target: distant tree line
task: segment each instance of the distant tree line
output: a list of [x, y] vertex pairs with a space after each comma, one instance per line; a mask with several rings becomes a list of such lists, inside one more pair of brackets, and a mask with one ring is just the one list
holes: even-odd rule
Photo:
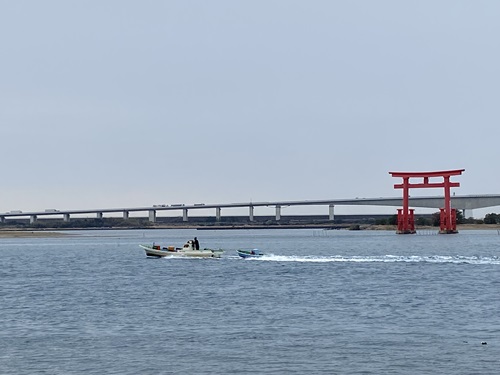
[[[486, 215], [483, 219], [475, 219], [471, 217], [467, 218], [464, 217], [462, 211], [456, 210], [456, 224], [500, 224], [500, 214], [491, 213]], [[415, 220], [415, 224], [419, 226], [440, 226], [440, 212], [434, 212], [430, 217], [418, 216]], [[376, 224], [381, 225], [397, 225], [397, 216], [396, 214], [386, 219], [378, 219]]]
[[[206, 226], [229, 225], [261, 225], [273, 227], [302, 224], [312, 225], [317, 224], [331, 224], [326, 214], [321, 217], [302, 215], [287, 217], [282, 217], [280, 221], [276, 221], [274, 217], [255, 217], [253, 222], [249, 222], [247, 216], [237, 217], [223, 217], [221, 221], [216, 221], [216, 217], [192, 217], [189, 222], [183, 222], [182, 217], [176, 218], [158, 218], [157, 223], [152, 223], [146, 218], [76, 218], [66, 221], [59, 219], [45, 219], [30, 223], [28, 219], [10, 219], [0, 224], [0, 228], [39, 229], [78, 229], [93, 228], [97, 229], [118, 228], [152, 228], [159, 225], [183, 226], [188, 225]], [[343, 218], [339, 214], [333, 223], [343, 225], [352, 230], [360, 229], [360, 225], [397, 225], [397, 215], [381, 217], [375, 217], [368, 215], [360, 215], [356, 217]], [[456, 219], [457, 224], [500, 224], [500, 214], [492, 213], [487, 214], [483, 219], [464, 218], [463, 213], [457, 210]], [[420, 226], [431, 226], [440, 227], [440, 212], [415, 217], [415, 225]]]
[[29, 223], [29, 220], [10, 220], [0, 225], [6, 227], [38, 229], [50, 229], [54, 228], [65, 229], [92, 228], [99, 228], [103, 229], [110, 228], [143, 228], [153, 226], [147, 219], [139, 219], [133, 218], [126, 220], [119, 218], [78, 218], [68, 221], [44, 219], [46, 220], [39, 220], [34, 223]]
[[486, 224], [500, 224], [500, 214], [492, 213], [485, 215], [484, 222]]

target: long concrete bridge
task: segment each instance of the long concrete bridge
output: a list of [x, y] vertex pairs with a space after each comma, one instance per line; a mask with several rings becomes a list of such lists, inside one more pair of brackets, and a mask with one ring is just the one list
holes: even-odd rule
[[[156, 222], [157, 211], [181, 211], [185, 222], [189, 221], [188, 212], [193, 210], [208, 209], [215, 209], [216, 220], [220, 222], [222, 209], [241, 208], [248, 208], [250, 221], [254, 221], [254, 207], [274, 207], [276, 220], [279, 221], [281, 217], [281, 211], [282, 207], [299, 206], [328, 206], [329, 220], [334, 221], [334, 206], [390, 206], [401, 207], [403, 203], [401, 197], [393, 198], [366, 198], [344, 199], [289, 201], [259, 202], [253, 202], [218, 204], [204, 204], [200, 203], [191, 205], [178, 204], [168, 205], [157, 205], [141, 207], [101, 209], [63, 210], [48, 209], [44, 211], [35, 211], [31, 212], [13, 211], [5, 213], [0, 213], [0, 222], [5, 222], [7, 218], [22, 218], [29, 217], [32, 224], [40, 217], [62, 217], [64, 221], [69, 221], [72, 215], [95, 214], [97, 218], [102, 218], [105, 213], [122, 213], [123, 219], [128, 219], [130, 212], [144, 212], [148, 214], [150, 222]], [[463, 211], [464, 217], [472, 217], [472, 209], [500, 206], [500, 195], [489, 194], [491, 195], [473, 195], [451, 196], [451, 207]], [[444, 196], [427, 196], [425, 197], [409, 197], [410, 207], [434, 208], [438, 209], [443, 207]]]

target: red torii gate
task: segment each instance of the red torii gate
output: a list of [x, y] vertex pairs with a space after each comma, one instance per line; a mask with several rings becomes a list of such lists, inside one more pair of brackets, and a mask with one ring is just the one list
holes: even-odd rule
[[[388, 172], [394, 177], [399, 177], [403, 178], [403, 183], [394, 185], [394, 189], [403, 189], [403, 208], [398, 210], [398, 226], [397, 233], [402, 234], [407, 234], [416, 233], [414, 219], [414, 209], [409, 209], [409, 188], [435, 188], [444, 187], [444, 208], [440, 208], [440, 233], [457, 233], [456, 226], [456, 210], [451, 208], [451, 204], [450, 187], [459, 187], [461, 183], [455, 182], [450, 182], [450, 176], [461, 175], [466, 169], [459, 169], [454, 170], [429, 172]], [[443, 182], [429, 182], [429, 178], [435, 178], [437, 177], [443, 177]], [[419, 183], [410, 183], [410, 178], [423, 178], [423, 181]]]

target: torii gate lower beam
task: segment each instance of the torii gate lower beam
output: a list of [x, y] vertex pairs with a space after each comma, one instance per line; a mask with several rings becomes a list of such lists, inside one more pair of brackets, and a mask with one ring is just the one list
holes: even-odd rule
[[[456, 226], [456, 210], [451, 208], [451, 200], [450, 187], [459, 187], [461, 183], [455, 182], [450, 182], [450, 177], [456, 175], [461, 175], [466, 169], [429, 172], [388, 172], [394, 177], [401, 177], [404, 181], [400, 184], [395, 184], [394, 189], [403, 189], [403, 209], [398, 210], [398, 233], [402, 234], [415, 233], [413, 209], [409, 209], [409, 188], [436, 188], [440, 187], [444, 188], [445, 207], [440, 210], [440, 233], [457, 233]], [[410, 178], [423, 178], [423, 181], [419, 183], [410, 183]], [[430, 182], [429, 178], [438, 178], [443, 177], [443, 182]]]

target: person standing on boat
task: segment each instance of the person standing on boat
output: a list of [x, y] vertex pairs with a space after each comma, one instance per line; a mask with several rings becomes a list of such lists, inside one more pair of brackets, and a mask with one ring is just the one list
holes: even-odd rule
[[200, 249], [199, 240], [198, 242], [197, 237], [194, 237], [193, 244], [193, 246], [195, 250], [199, 250]]

